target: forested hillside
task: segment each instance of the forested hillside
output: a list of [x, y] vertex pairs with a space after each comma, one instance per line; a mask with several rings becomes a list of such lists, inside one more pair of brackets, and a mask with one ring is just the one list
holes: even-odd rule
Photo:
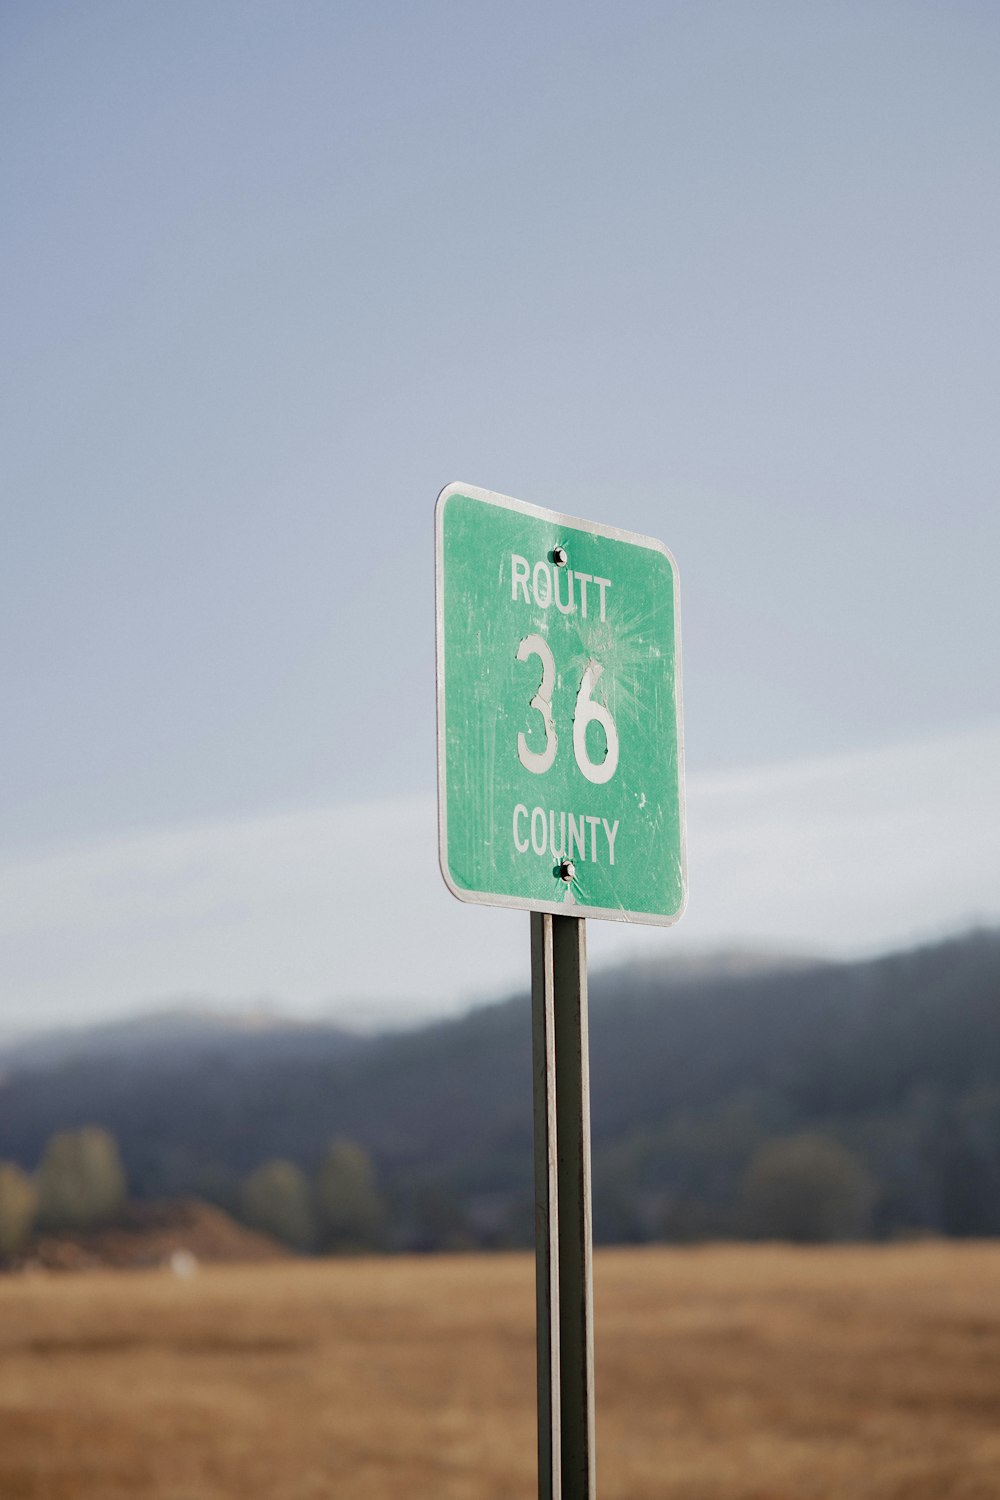
[[[1000, 932], [987, 931], [863, 963], [779, 963], [748, 968], [634, 965], [594, 976], [591, 997], [592, 1092], [596, 1230], [605, 1241], [776, 1233], [804, 1239], [935, 1230], [958, 1235], [1000, 1233]], [[284, 1158], [314, 1175], [335, 1137], [353, 1142], [371, 1156], [388, 1209], [387, 1244], [527, 1243], [531, 1234], [530, 1021], [524, 996], [411, 1032], [348, 1042], [337, 1029], [279, 1027], [242, 1038], [224, 1028], [190, 1029], [184, 1040], [144, 1045], [137, 1031], [127, 1047], [106, 1042], [9, 1056], [0, 1092], [0, 1156], [33, 1170], [54, 1130], [99, 1123], [117, 1138], [133, 1195], [199, 1194], [238, 1208], [244, 1179], [267, 1161]]]

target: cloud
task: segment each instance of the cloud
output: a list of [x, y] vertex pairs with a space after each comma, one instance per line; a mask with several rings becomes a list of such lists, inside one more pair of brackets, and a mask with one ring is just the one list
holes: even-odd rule
[[1000, 916], [1000, 727], [905, 747], [769, 767], [738, 775], [707, 776], [692, 788], [689, 815], [692, 875], [690, 936], [707, 939], [724, 933], [734, 940], [775, 940], [833, 953], [857, 953]]
[[[437, 868], [434, 799], [416, 797], [159, 831], [84, 848], [0, 862], [0, 1010], [5, 1030], [124, 1014], [184, 998], [243, 1001], [263, 998], [297, 1013], [329, 1014], [370, 1024], [447, 1012], [472, 1000], [526, 985], [528, 921], [526, 914], [460, 906], [444, 889]], [[1000, 725], [977, 732], [915, 745], [691, 778], [689, 785], [690, 903], [681, 925], [667, 932], [593, 922], [588, 930], [592, 960], [745, 944], [847, 954], [869, 951], [1000, 915]]]

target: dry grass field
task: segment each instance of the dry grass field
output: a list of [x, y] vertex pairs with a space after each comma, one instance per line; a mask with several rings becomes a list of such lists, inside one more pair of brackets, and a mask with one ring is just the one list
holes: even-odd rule
[[[527, 1500], [534, 1492], [533, 1296], [531, 1259], [514, 1255], [279, 1264], [203, 1270], [187, 1281], [161, 1271], [19, 1276], [0, 1281], [0, 1496], [6, 1500], [330, 1500]], [[798, 1250], [770, 1247], [602, 1252], [597, 1261], [598, 1469], [601, 1500], [980, 1500], [1000, 1496], [1000, 1246], [923, 1244], [885, 1248]]]

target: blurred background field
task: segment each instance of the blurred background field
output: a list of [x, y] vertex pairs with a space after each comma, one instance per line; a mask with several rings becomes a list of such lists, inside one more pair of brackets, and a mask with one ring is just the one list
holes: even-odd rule
[[[0, 1282], [0, 1490], [6, 1500], [310, 1500], [343, 1495], [355, 1500], [507, 1500], [534, 1495], [533, 1267], [529, 1254], [306, 1261], [205, 1269], [183, 1278], [165, 1271], [12, 1276]], [[884, 1247], [782, 1248], [773, 1246], [606, 1250], [597, 1256], [599, 1485], [607, 1500], [987, 1500], [1000, 1494], [1000, 1245], [930, 1241]]]

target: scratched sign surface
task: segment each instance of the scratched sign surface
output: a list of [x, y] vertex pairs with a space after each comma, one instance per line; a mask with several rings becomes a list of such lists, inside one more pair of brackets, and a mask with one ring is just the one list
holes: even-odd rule
[[441, 867], [448, 887], [462, 901], [667, 925], [682, 914], [685, 882], [678, 589], [675, 563], [661, 542], [563, 515], [466, 485], [452, 484], [440, 494], [436, 513], [439, 821]]

